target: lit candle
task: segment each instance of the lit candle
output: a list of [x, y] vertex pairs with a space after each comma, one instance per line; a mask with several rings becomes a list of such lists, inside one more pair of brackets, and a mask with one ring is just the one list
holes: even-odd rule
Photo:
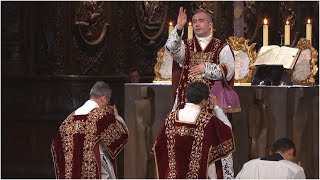
[[264, 19], [263, 32], [263, 46], [268, 46], [268, 24], [266, 23], [268, 23], [266, 18]]
[[285, 45], [290, 45], [290, 27], [289, 22], [287, 19], [285, 26]]
[[188, 39], [192, 39], [193, 37], [193, 29], [192, 24], [193, 23], [189, 22], [188, 27]]
[[308, 41], [309, 39], [311, 43], [312, 35], [312, 28], [311, 21], [309, 18], [306, 25], [306, 38]]
[[169, 22], [169, 34], [167, 35], [171, 36], [170, 35], [173, 30], [173, 23], [171, 22]]

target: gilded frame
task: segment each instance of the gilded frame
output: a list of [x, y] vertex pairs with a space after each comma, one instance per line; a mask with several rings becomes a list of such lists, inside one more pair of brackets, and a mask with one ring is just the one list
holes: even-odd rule
[[235, 79], [235, 83], [251, 83], [252, 80], [254, 75], [254, 69], [250, 68], [253, 66], [255, 59], [257, 55], [256, 50], [254, 50], [256, 43], [253, 43], [249, 46], [248, 44], [249, 40], [244, 38], [245, 37], [238, 37], [230, 36], [227, 41], [233, 51], [242, 51], [246, 53], [250, 61], [249, 66], [249, 73], [245, 75], [246, 76], [241, 79]]
[[154, 67], [154, 70], [155, 76], [153, 81], [171, 81], [171, 78], [167, 78], [167, 79], [162, 77], [160, 72], [161, 66], [165, 59], [164, 60], [165, 54], [165, 47], [163, 47], [158, 51], [157, 56], [157, 61]]
[[[291, 81], [292, 79], [293, 84], [304, 85], [313, 85], [315, 82], [314, 76], [315, 76], [318, 70], [317, 62], [318, 60], [318, 54], [317, 50], [312, 47], [310, 40], [304, 39], [306, 38], [301, 38], [298, 42], [296, 46], [297, 49], [298, 47], [302, 51], [306, 49], [310, 49], [311, 54], [310, 65], [310, 73], [307, 78], [307, 79], [302, 80], [298, 80], [291, 76]], [[292, 72], [292, 75], [295, 71], [295, 67]]]

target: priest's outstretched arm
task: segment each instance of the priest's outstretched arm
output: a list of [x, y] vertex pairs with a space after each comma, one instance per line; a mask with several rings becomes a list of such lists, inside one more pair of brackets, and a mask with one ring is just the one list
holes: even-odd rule
[[165, 47], [171, 55], [176, 62], [181, 66], [184, 64], [185, 49], [185, 45], [183, 41], [182, 42], [183, 30], [178, 30], [176, 25], [166, 42]]

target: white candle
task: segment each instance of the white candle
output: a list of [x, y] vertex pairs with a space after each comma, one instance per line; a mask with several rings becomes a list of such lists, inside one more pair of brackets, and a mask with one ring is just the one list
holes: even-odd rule
[[268, 23], [266, 18], [264, 19], [263, 32], [263, 46], [268, 46], [268, 24], [266, 23]]
[[189, 22], [188, 27], [188, 39], [192, 39], [193, 37], [193, 29], [192, 24], [193, 23]]
[[173, 30], [173, 23], [171, 21], [169, 24], [169, 29], [168, 36], [170, 36], [170, 35]]
[[306, 25], [306, 38], [308, 41], [309, 39], [311, 43], [312, 35], [312, 28], [311, 21], [309, 18]]
[[290, 27], [289, 22], [287, 19], [285, 26], [285, 43], [284, 44], [286, 45], [290, 45]]

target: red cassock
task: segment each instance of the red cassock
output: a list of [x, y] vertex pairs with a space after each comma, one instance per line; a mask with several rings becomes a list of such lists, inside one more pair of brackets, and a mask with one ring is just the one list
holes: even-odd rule
[[52, 143], [51, 149], [55, 168], [56, 178], [62, 179], [71, 178], [82, 179], [87, 178], [94, 179], [101, 178], [101, 163], [99, 149], [99, 143], [102, 142], [109, 155], [113, 159], [113, 163], [117, 155], [123, 148], [128, 139], [128, 132], [124, 125], [117, 121], [114, 115], [102, 109], [96, 108], [86, 115], [73, 115], [74, 113], [70, 114], [62, 123]]
[[[167, 117], [163, 126], [160, 131], [153, 148], [156, 164], [158, 178], [164, 179], [175, 178], [182, 179], [197, 178], [201, 179], [208, 178], [207, 170], [210, 164], [216, 162], [232, 153], [235, 149], [233, 136], [231, 128], [222, 122], [210, 113], [202, 111], [195, 122], [196, 123], [190, 123], [180, 122], [178, 119], [178, 111], [172, 111]], [[217, 177], [222, 179], [222, 169], [221, 164], [217, 166]]]

